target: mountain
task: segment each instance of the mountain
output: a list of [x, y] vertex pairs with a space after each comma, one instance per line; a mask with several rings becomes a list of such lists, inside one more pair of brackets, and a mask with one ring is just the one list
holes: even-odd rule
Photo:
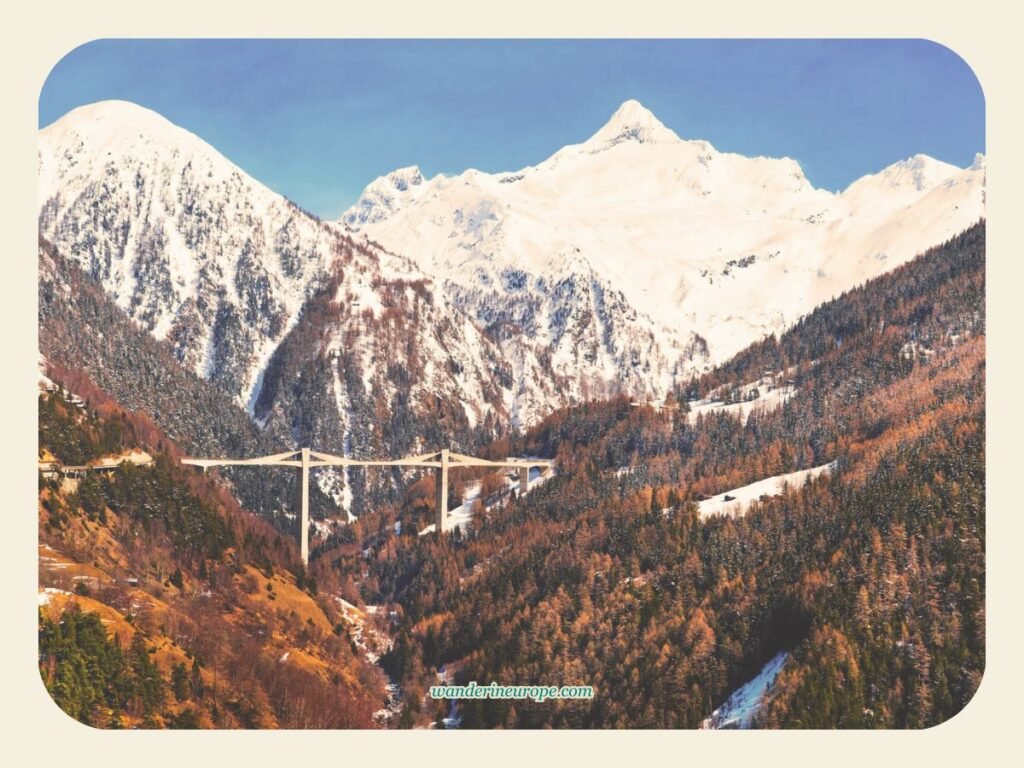
[[[219, 411], [182, 422], [182, 414], [159, 403], [159, 383], [181, 379], [166, 368], [166, 354], [143, 372], [121, 350], [103, 341], [107, 323], [117, 325], [119, 337], [129, 336], [93, 296], [89, 316], [65, 305], [86, 300], [79, 291], [69, 291], [72, 266], [100, 286], [116, 307], [169, 351], [173, 359], [232, 398], [262, 430], [296, 445], [315, 443], [323, 449], [371, 456], [423, 449], [425, 441], [471, 444], [475, 433], [508, 423], [513, 394], [513, 374], [500, 349], [411, 262], [369, 244], [355, 242], [335, 225], [320, 221], [251, 178], [204, 142], [153, 112], [125, 102], [103, 102], [76, 109], [39, 133], [41, 288], [45, 288], [40, 343], [51, 362], [81, 369], [133, 406], [153, 408], [165, 428], [198, 438], [227, 417]], [[353, 511], [352, 483], [333, 470], [317, 473], [323, 491], [347, 511]], [[224, 435], [193, 440], [196, 449], [225, 449], [240, 442]], [[151, 382], [141, 390], [133, 377]]]
[[[320, 221], [250, 177], [197, 137], [150, 111], [125, 102], [103, 102], [76, 109], [39, 133], [40, 237], [101, 285], [122, 311], [170, 348], [179, 362], [235, 399], [262, 428], [275, 424], [296, 442], [323, 441], [333, 450], [399, 451], [414, 447], [413, 433], [470, 444], [480, 432], [532, 425], [561, 405], [623, 393], [652, 400], [767, 334], [781, 332], [823, 300], [899, 265], [922, 247], [942, 241], [979, 219], [983, 212], [984, 160], [962, 170], [921, 155], [859, 180], [839, 194], [813, 188], [793, 159], [749, 158], [718, 151], [707, 142], [682, 139], [636, 101], [628, 101], [589, 140], [562, 148], [540, 164], [513, 173], [426, 177], [414, 166], [375, 180], [338, 223]], [[346, 499], [339, 480], [324, 485], [338, 501]]]
[[707, 141], [681, 139], [637, 101], [628, 101], [586, 142], [564, 147], [539, 164], [513, 172], [490, 174], [471, 169], [456, 176], [425, 178], [419, 168], [404, 168], [373, 181], [340, 221], [348, 229], [412, 259], [443, 285], [455, 302], [521, 356], [550, 352], [553, 372], [574, 382], [567, 399], [581, 399], [589, 392], [625, 391], [638, 396], [664, 395], [674, 380], [722, 361], [768, 333], [778, 333], [825, 300], [907, 261], [924, 247], [942, 242], [983, 217], [985, 168], [982, 156], [966, 170], [920, 155], [858, 180], [840, 194], [812, 187], [796, 161], [719, 152]]
[[258, 387], [259, 372], [275, 345], [291, 326], [311, 288], [325, 278], [334, 259], [334, 238], [327, 228], [241, 171], [197, 137], [171, 124], [158, 114], [126, 102], [102, 102], [75, 109], [39, 134], [40, 234], [99, 281], [123, 310], [158, 338], [170, 340], [180, 361], [247, 403]]
[[[320, 221], [250, 177], [200, 139], [155, 113], [128, 102], [101, 102], [76, 109], [39, 133], [40, 236], [78, 263], [112, 295], [123, 310], [158, 338], [170, 340], [180, 361], [237, 397], [252, 410], [261, 390], [261, 374], [277, 346], [298, 321], [304, 303], [333, 279], [337, 303], [344, 303], [357, 314], [376, 313], [389, 306], [379, 295], [396, 285], [401, 292], [407, 283], [427, 280], [410, 262], [377, 249], [356, 247], [331, 224]], [[456, 315], [441, 319], [462, 325]], [[470, 391], [465, 402], [479, 402]]]

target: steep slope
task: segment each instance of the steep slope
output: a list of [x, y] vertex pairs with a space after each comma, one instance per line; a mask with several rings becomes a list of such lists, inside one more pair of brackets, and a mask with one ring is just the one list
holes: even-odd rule
[[39, 493], [40, 674], [55, 702], [71, 716], [96, 727], [369, 728], [386, 700], [385, 679], [354, 646], [353, 628], [339, 605], [339, 586], [329, 572], [308, 573], [298, 561], [295, 541], [283, 538], [201, 474], [186, 470], [177, 461], [177, 450], [168, 437], [152, 430], [145, 417], [106, 401], [87, 407], [57, 391], [39, 393], [40, 448], [63, 464], [145, 449], [154, 459], [148, 467], [126, 462], [114, 472], [89, 472], [83, 479], [41, 477]]
[[[175, 411], [163, 387], [179, 386], [178, 395], [196, 388], [170, 369], [168, 355], [154, 352], [153, 367], [136, 372], [124, 346], [139, 350], [141, 344], [115, 314], [122, 312], [181, 364], [243, 407], [275, 449], [315, 443], [323, 449], [369, 456], [400, 453], [431, 440], [471, 445], [478, 432], [490, 437], [507, 421], [514, 396], [512, 371], [498, 348], [408, 260], [353, 240], [333, 224], [321, 222], [256, 182], [196, 137], [147, 110], [124, 102], [104, 102], [76, 109], [40, 133], [41, 337], [41, 346], [51, 363], [85, 371], [113, 394], [148, 410], [167, 431], [189, 437], [193, 451], [253, 451], [252, 439], [238, 440], [238, 426], [213, 437], [210, 427], [237, 420], [220, 407], [204, 417], [188, 406]], [[358, 514], [365, 500], [334, 470], [317, 474], [333, 505]], [[104, 291], [117, 312], [86, 287], [76, 270]], [[386, 495], [389, 480], [377, 489]]]
[[[46, 374], [88, 397], [94, 408], [98, 399], [110, 398], [131, 411], [143, 413], [190, 455], [238, 456], [261, 455], [277, 452], [293, 438], [287, 429], [276, 422], [260, 431], [232, 397], [177, 362], [172, 345], [166, 340], [160, 342], [126, 316], [100, 286], [48, 244], [41, 244], [38, 291], [40, 351]], [[235, 492], [243, 504], [271, 519], [293, 506], [297, 491], [293, 476], [265, 478], [257, 473], [235, 473]]]
[[[278, 453], [284, 448], [310, 444], [322, 450], [368, 457], [420, 452], [429, 446], [454, 444], [468, 449], [492, 437], [505, 420], [511, 376], [493, 345], [466, 318], [449, 307], [427, 280], [381, 280], [377, 272], [361, 272], [346, 255], [359, 248], [346, 242], [334, 275], [310, 298], [268, 362], [259, 396], [252, 407], [255, 423], [232, 397], [177, 362], [170, 340], [158, 340], [127, 317], [103, 288], [50, 244], [40, 244], [39, 303], [39, 348], [49, 366], [59, 369], [62, 378], [74, 375], [133, 409], [143, 411], [193, 455], [248, 456]], [[404, 479], [385, 473], [349, 473], [324, 468], [313, 473], [319, 490], [311, 499], [314, 516], [346, 518], [394, 498]], [[287, 528], [297, 503], [295, 476], [227, 470], [243, 503]]]
[[418, 168], [405, 168], [374, 181], [341, 220], [347, 228], [417, 260], [424, 271], [443, 281], [456, 302], [485, 325], [519, 330], [533, 349], [551, 349], [554, 373], [605, 383], [605, 392], [618, 388], [639, 396], [668, 391], [674, 378], [723, 360], [769, 332], [780, 332], [819, 303], [908, 260], [923, 248], [945, 240], [983, 217], [984, 159], [963, 170], [921, 155], [859, 180], [839, 195], [812, 187], [795, 161], [721, 153], [708, 142], [681, 139], [636, 101], [628, 101], [587, 142], [562, 148], [544, 162], [513, 173], [490, 174], [469, 170], [455, 177], [424, 178]]
[[[425, 280], [396, 278], [384, 282], [370, 274], [351, 276], [348, 267], [340, 271], [308, 300], [299, 319], [270, 358], [254, 413], [259, 424], [287, 424], [296, 438], [327, 452], [370, 458], [416, 454], [450, 445], [472, 450], [480, 442], [490, 440], [507, 423], [512, 376], [497, 347], [465, 316], [451, 308], [435, 285]], [[325, 469], [315, 475], [322, 491], [347, 513], [359, 513], [369, 505], [388, 498], [404, 484], [399, 474]]]
[[[359, 342], [370, 358], [386, 359], [394, 347], [375, 348], [371, 320], [387, 313], [405, 314], [406, 288], [422, 283], [424, 295], [432, 292], [429, 282], [408, 260], [350, 241], [336, 226], [318, 220], [255, 181], [204, 142], [153, 112], [126, 102], [103, 102], [76, 109], [39, 133], [40, 236], [98, 282], [124, 312], [157, 338], [171, 344], [178, 361], [241, 402], [254, 416], [266, 366], [277, 347], [298, 322], [306, 302], [330, 284], [346, 320], [362, 324], [366, 332]], [[441, 298], [430, 297], [431, 312], [422, 321], [451, 330], [425, 354], [435, 354], [440, 368], [449, 361], [449, 346], [467, 372], [453, 387], [427, 379], [420, 383], [468, 404], [470, 420], [483, 420], [489, 406], [503, 412], [505, 396], [490, 385], [493, 350], [472, 325]]]

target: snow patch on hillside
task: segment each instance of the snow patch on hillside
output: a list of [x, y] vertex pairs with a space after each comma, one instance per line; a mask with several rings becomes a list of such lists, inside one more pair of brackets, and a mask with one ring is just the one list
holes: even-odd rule
[[[449, 531], [459, 528], [463, 533], [473, 518], [472, 510], [474, 502], [480, 498], [481, 481], [475, 481], [466, 485], [464, 489], [462, 504], [449, 511], [444, 530]], [[514, 473], [505, 473], [505, 489], [498, 501], [485, 505], [485, 510], [490, 510], [505, 500], [509, 491], [514, 490], [518, 492], [519, 484], [518, 476]], [[535, 467], [530, 469], [527, 490], [531, 491], [552, 477], [555, 471], [551, 470], [545, 474]], [[420, 536], [436, 531], [436, 524], [431, 523], [418, 532]]]
[[836, 461], [821, 466], [766, 478], [748, 485], [733, 489], [709, 499], [698, 502], [698, 510], [701, 518], [721, 514], [736, 516], [744, 514], [751, 503], [758, 500], [763, 496], [775, 496], [783, 494], [787, 488], [799, 488], [806, 482], [825, 474], [831, 473], [836, 465]]
[[38, 592], [38, 605], [42, 606], [48, 604], [53, 596], [59, 594], [68, 595], [72, 593], [62, 589], [51, 587], [45, 587]]
[[797, 394], [797, 388], [789, 382], [776, 384], [775, 377], [769, 375], [737, 389], [738, 402], [726, 403], [719, 394], [688, 402], [689, 410], [687, 417], [691, 424], [696, 423], [698, 417], [718, 413], [724, 413], [738, 416], [745, 425], [751, 413], [768, 413], [781, 407]]
[[756, 676], [732, 693], [726, 701], [701, 723], [700, 729], [749, 729], [753, 726], [755, 716], [762, 707], [766, 697], [789, 656], [788, 652], [780, 652], [765, 665]]

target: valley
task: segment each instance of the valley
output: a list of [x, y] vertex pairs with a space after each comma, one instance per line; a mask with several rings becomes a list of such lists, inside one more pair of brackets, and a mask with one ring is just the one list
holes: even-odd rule
[[[984, 159], [963, 170], [919, 155], [834, 192], [813, 188], [794, 160], [738, 156], [679, 136], [631, 100], [591, 137], [518, 172], [427, 177], [410, 167], [377, 179], [337, 222], [321, 221], [247, 175], [202, 140], [136, 104], [105, 102], [76, 109], [40, 133], [39, 300], [39, 671], [57, 704], [75, 719], [104, 728], [925, 728], [955, 716], [977, 690], [985, 660], [985, 272]], [[438, 531], [435, 473], [395, 465], [370, 473], [339, 466], [314, 468], [309, 486], [312, 527], [308, 564], [299, 543], [302, 490], [294, 468], [196, 470], [185, 457], [263, 457], [306, 447], [360, 461], [449, 450], [499, 462], [515, 456], [553, 462], [553, 472], [520, 478], [493, 466], [463, 467], [448, 480], [445, 530]], [[438, 681], [594, 686], [594, 700], [432, 700], [427, 691]]]

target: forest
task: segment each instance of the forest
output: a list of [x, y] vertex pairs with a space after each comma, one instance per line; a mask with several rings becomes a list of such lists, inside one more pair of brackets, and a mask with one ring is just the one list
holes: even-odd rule
[[[399, 605], [394, 649], [382, 662], [408, 692], [406, 723], [438, 718], [439, 703], [419, 708], [419, 694], [438, 668], [454, 669], [455, 681], [593, 685], [601, 693], [591, 702], [460, 702], [463, 727], [694, 727], [734, 689], [781, 649], [792, 655], [762, 716], [770, 727], [925, 727], [948, 719], [971, 699], [984, 668], [984, 228], [980, 225], [900, 269], [823, 306], [779, 339], [771, 339], [679, 392], [678, 401], [787, 370], [799, 393], [780, 409], [742, 419], [728, 412], [699, 415], [632, 407], [625, 397], [559, 411], [517, 440], [510, 450], [556, 457], [558, 476], [522, 499], [495, 508], [460, 538], [417, 537], [414, 507], [395, 511], [409, 535], [380, 539], [372, 519], [355, 524], [356, 545], [324, 556], [353, 579], [365, 601]], [[695, 501], [758, 479], [836, 461], [831, 476], [756, 503], [745, 517], [699, 518]]]
[[[481, 472], [452, 484], [453, 504], [469, 479], [483, 482], [482, 499], [468, 528], [450, 536], [417, 535], [432, 519], [433, 479], [420, 479], [317, 546], [308, 572], [297, 563], [295, 544], [230, 496], [230, 486], [177, 466], [180, 447], [144, 413], [122, 408], [80, 371], [67, 372], [87, 404], [80, 409], [54, 394], [40, 397], [40, 445], [68, 464], [139, 444], [154, 453], [154, 464], [86, 478], [74, 493], [40, 482], [40, 542], [82, 563], [97, 563], [108, 579], [80, 588], [133, 616], [124, 632], [104, 639], [88, 612], [41, 610], [41, 671], [58, 704], [78, 719], [110, 725], [189, 726], [369, 727], [384, 699], [382, 674], [362, 656], [338, 607], [342, 601], [382, 617], [379, 629], [390, 637], [378, 663], [402, 693], [400, 711], [377, 725], [424, 727], [441, 724], [449, 705], [424, 695], [442, 669], [452, 682], [594, 686], [593, 701], [461, 701], [457, 710], [463, 728], [694, 728], [780, 650], [790, 654], [755, 724], [771, 728], [925, 728], [951, 718], [973, 697], [985, 667], [985, 231], [981, 223], [917, 259], [818, 308], [785, 333], [753, 345], [723, 366], [681, 384], [670, 400], [679, 408], [634, 407], [625, 395], [561, 409], [530, 429], [479, 445], [482, 456], [537, 455], [555, 459], [555, 475], [523, 496], [503, 491], [503, 478]], [[778, 495], [763, 495], [741, 516], [701, 514], [701, 502], [761, 479], [824, 465], [831, 471]], [[792, 388], [793, 395], [773, 409], [729, 410], [751, 383], [761, 379]], [[131, 578], [161, 605], [146, 620], [131, 613]], [[303, 667], [275, 662], [286, 649], [309, 658]], [[694, 413], [692, 403], [718, 397], [724, 407]], [[154, 649], [158, 672], [141, 663]], [[245, 433], [225, 420], [222, 434]]]
[[299, 561], [297, 543], [254, 514], [243, 509], [223, 486], [179, 464], [180, 449], [145, 417], [122, 409], [101, 397], [74, 402], [60, 390], [39, 396], [40, 449], [67, 465], [144, 447], [155, 455], [149, 466], [123, 462], [113, 471], [89, 471], [71, 487], [56, 478], [40, 478], [40, 588], [39, 665], [44, 684], [63, 711], [87, 724], [113, 728], [324, 728], [371, 727], [386, 698], [383, 676], [357, 647], [337, 601], [326, 594]]

